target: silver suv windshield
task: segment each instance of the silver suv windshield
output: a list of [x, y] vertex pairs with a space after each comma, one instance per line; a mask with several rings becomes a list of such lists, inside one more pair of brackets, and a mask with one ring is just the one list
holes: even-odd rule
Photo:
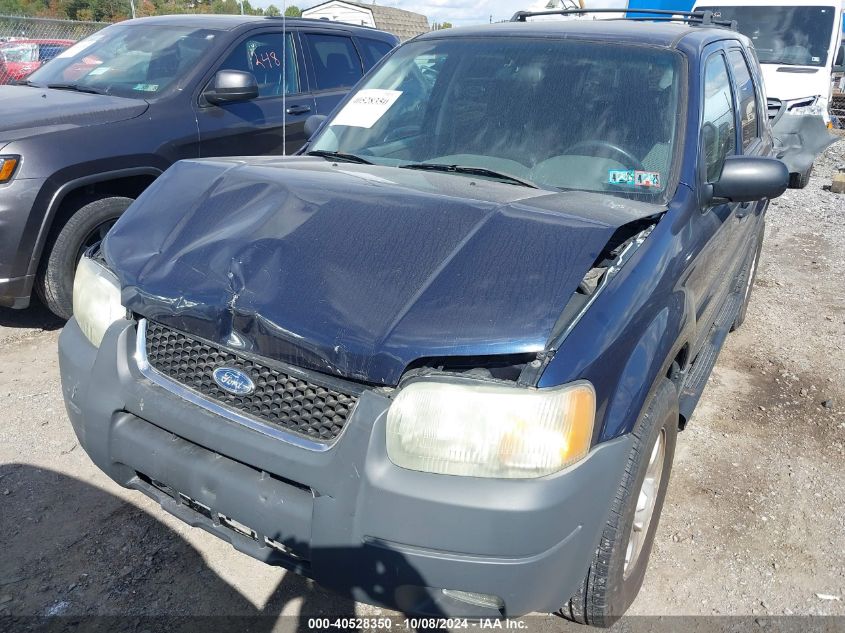
[[651, 198], [663, 192], [669, 179], [680, 114], [680, 55], [662, 48], [587, 41], [491, 37], [479, 38], [424, 40], [403, 45], [360, 87], [341, 110], [335, 114], [308, 149], [317, 155], [333, 152], [379, 165], [434, 170], [548, 188], [588, 190]]
[[147, 99], [159, 96], [183, 79], [214, 41], [217, 31], [187, 27], [138, 25], [113, 25], [75, 44], [28, 77], [28, 83], [38, 86]]
[[774, 2], [769, 6], [697, 6], [696, 11], [710, 10], [719, 20], [736, 20], [738, 30], [753, 41], [761, 63], [823, 67], [827, 64], [828, 52], [834, 31], [833, 24], [836, 9], [830, 6], [785, 6]]

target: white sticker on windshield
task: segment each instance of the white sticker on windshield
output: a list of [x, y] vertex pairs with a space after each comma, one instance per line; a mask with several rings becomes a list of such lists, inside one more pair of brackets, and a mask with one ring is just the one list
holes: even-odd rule
[[102, 35], [96, 34], [76, 43], [57, 55], [57, 58], [68, 58], [74, 56], [88, 48], [102, 38]]
[[331, 122], [330, 126], [346, 126], [370, 128], [382, 117], [401, 95], [402, 91], [375, 89], [365, 89], [357, 92]]
[[95, 68], [88, 73], [89, 76], [94, 76], [103, 74], [107, 72], [112, 69], [109, 67], [101, 67], [103, 66]]

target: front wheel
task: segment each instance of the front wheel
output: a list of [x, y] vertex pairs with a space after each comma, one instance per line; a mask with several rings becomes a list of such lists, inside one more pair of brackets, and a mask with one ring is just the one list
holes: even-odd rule
[[72, 299], [73, 281], [77, 265], [83, 253], [89, 248], [100, 242], [114, 223], [134, 200], [124, 197], [105, 197], [83, 203], [62, 227], [47, 246], [47, 250], [36, 279], [36, 290], [43, 303], [55, 314], [64, 319], [69, 319], [72, 314]]
[[605, 627], [611, 626], [631, 605], [643, 582], [667, 488], [675, 449], [678, 426], [678, 394], [673, 384], [668, 379], [662, 379], [645, 412], [633, 432], [634, 442], [623, 479], [612, 503], [611, 511], [593, 560], [580, 589], [557, 613], [563, 617], [579, 623]]

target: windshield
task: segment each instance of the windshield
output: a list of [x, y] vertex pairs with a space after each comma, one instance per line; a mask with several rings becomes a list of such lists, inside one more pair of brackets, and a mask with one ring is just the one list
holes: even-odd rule
[[834, 31], [835, 8], [828, 6], [699, 6], [695, 10], [711, 10], [717, 18], [736, 21], [739, 31], [753, 40], [761, 63], [823, 67], [827, 64], [829, 48]]
[[362, 158], [374, 164], [427, 169], [426, 165], [470, 167], [474, 170], [451, 170], [457, 176], [488, 177], [512, 184], [532, 183], [540, 187], [600, 191], [651, 198], [663, 191], [668, 181], [679, 115], [679, 55], [664, 49], [580, 41], [512, 38], [444, 39], [403, 44], [361, 87], [309, 147], [312, 152], [337, 152]]
[[191, 70], [198, 59], [214, 42], [216, 31], [184, 27], [137, 25], [116, 25], [105, 29], [79, 42], [57, 55], [53, 60], [31, 75], [29, 81], [39, 86], [72, 85], [79, 89], [126, 97], [155, 98], [163, 93]]

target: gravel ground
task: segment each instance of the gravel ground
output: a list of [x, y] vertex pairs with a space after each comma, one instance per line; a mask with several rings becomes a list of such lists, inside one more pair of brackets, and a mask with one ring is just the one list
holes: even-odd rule
[[[689, 428], [680, 435], [674, 470], [649, 572], [631, 613], [643, 615], [780, 614], [845, 615], [845, 401], [845, 198], [823, 190], [836, 168], [845, 164], [845, 141], [829, 148], [807, 190], [789, 192], [771, 206], [764, 251], [746, 324], [729, 338]], [[77, 444], [62, 405], [55, 348], [61, 324], [38, 307], [24, 312], [0, 311], [0, 615], [165, 615], [308, 614], [343, 615], [379, 613], [375, 609], [343, 600], [292, 574], [260, 564], [201, 531], [183, 525], [140, 494], [123, 490], [97, 470]], [[545, 619], [536, 622], [559, 629], [557, 620]]]

